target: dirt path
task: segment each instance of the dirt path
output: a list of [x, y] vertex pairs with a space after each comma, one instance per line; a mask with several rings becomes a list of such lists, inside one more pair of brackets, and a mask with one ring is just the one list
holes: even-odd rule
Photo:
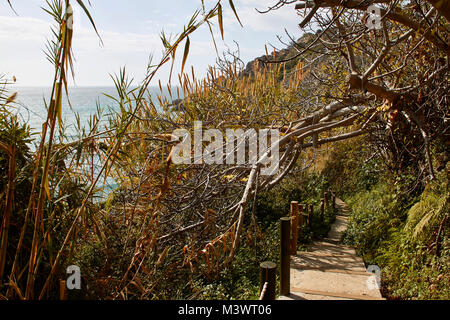
[[291, 261], [291, 294], [288, 296], [280, 296], [279, 300], [378, 300], [382, 299], [380, 292], [373, 284], [374, 280], [373, 274], [367, 272], [365, 265], [362, 259], [356, 255], [354, 248], [340, 244], [341, 235], [346, 230], [348, 221], [348, 206], [342, 201], [337, 198], [338, 213], [336, 221], [332, 226], [327, 238], [308, 246], [307, 251], [297, 252], [297, 256], [292, 256]]

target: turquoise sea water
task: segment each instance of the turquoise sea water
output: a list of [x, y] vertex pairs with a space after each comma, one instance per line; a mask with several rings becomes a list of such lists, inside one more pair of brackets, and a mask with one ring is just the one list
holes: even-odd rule
[[[81, 122], [86, 123], [90, 116], [95, 114], [97, 101], [104, 105], [112, 105], [113, 101], [105, 96], [104, 93], [114, 96], [116, 96], [114, 87], [79, 87], [69, 89], [69, 94], [72, 110], [70, 109], [69, 104], [66, 98], [63, 99], [63, 117], [66, 121], [68, 126], [73, 126], [76, 122], [74, 112], [79, 113]], [[51, 87], [13, 87], [8, 90], [18, 93], [16, 100], [17, 106], [17, 111], [25, 122], [28, 123], [34, 132], [41, 132], [42, 124], [46, 120], [47, 114], [44, 101], [48, 104], [51, 93]]]
[[[103, 110], [103, 114], [107, 114], [110, 109], [117, 110], [118, 108], [116, 102], [108, 96], [117, 97], [117, 95], [115, 87], [79, 87], [75, 88], [69, 88], [69, 97], [72, 108], [71, 110], [66, 96], [63, 100], [63, 117], [66, 128], [66, 134], [69, 139], [77, 139], [76, 130], [76, 120], [75, 113], [79, 113], [81, 125], [88, 128], [88, 119], [95, 114], [97, 110], [97, 104], [99, 104]], [[15, 107], [11, 111], [18, 114], [20, 118], [30, 126], [33, 133], [40, 133], [42, 129], [42, 124], [47, 120], [47, 113], [44, 100], [48, 103], [51, 93], [51, 87], [12, 87], [8, 88], [8, 93], [18, 92]], [[103, 192], [97, 193], [96, 197], [102, 199], [118, 186], [113, 179], [108, 178]], [[149, 89], [153, 101], [157, 101], [156, 96], [161, 95], [159, 87], [153, 87]], [[101, 165], [99, 159], [95, 158], [94, 165], [97, 172]], [[36, 146], [32, 144], [30, 147], [33, 151]], [[36, 137], [35, 143], [40, 141], [39, 137]], [[163, 94], [169, 99], [168, 93]], [[102, 118], [106, 121], [106, 116]]]
[[[67, 98], [63, 97], [63, 118], [67, 127], [68, 134], [74, 131], [76, 122], [75, 113], [79, 113], [81, 125], [87, 125], [89, 118], [96, 113], [98, 102], [102, 108], [104, 114], [108, 113], [108, 107], [117, 110], [116, 102], [105, 95], [117, 97], [117, 95], [115, 87], [74, 87], [69, 89], [69, 97], [72, 109], [70, 107]], [[20, 117], [32, 127], [33, 132], [40, 132], [42, 129], [42, 124], [46, 121], [47, 113], [45, 106], [44, 99], [48, 103], [51, 93], [51, 87], [8, 87], [10, 93], [17, 92], [16, 104], [17, 103], [15, 112], [20, 114]], [[156, 102], [156, 96], [161, 93], [158, 87], [151, 87], [149, 91]]]

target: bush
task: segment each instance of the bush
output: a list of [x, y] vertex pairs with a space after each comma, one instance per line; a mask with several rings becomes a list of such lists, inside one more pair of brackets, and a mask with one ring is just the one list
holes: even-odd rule
[[380, 182], [368, 192], [361, 192], [350, 198], [348, 203], [352, 209], [352, 214], [347, 232], [345, 234], [345, 241], [356, 246], [357, 250], [368, 264], [378, 264], [383, 270], [382, 283], [385, 296], [394, 299], [450, 299], [449, 259], [450, 255], [449, 228], [449, 205], [448, 178], [444, 172], [435, 182], [429, 184], [421, 196], [412, 207], [408, 209], [408, 203], [395, 190], [389, 181]]
[[435, 182], [429, 184], [417, 203], [407, 213], [407, 221], [404, 226], [393, 233], [381, 246], [377, 253], [379, 256], [377, 260], [383, 266], [385, 275], [384, 279], [387, 290], [391, 296], [406, 299], [450, 299], [450, 273], [448, 261], [450, 257], [449, 226], [449, 204], [448, 177], [442, 173]]
[[379, 182], [373, 189], [368, 192], [361, 192], [356, 194], [347, 200], [347, 204], [351, 207], [352, 213], [349, 222], [348, 228], [344, 234], [344, 243], [355, 245], [358, 254], [362, 255], [365, 261], [370, 264], [374, 262], [376, 251], [380, 246], [382, 241], [387, 239], [390, 232], [396, 230], [402, 223], [398, 203], [395, 195], [391, 193], [390, 186], [387, 182]]
[[362, 138], [355, 139], [350, 142], [344, 142], [334, 145], [330, 155], [321, 174], [328, 182], [331, 188], [337, 192], [342, 197], [348, 197], [359, 191], [368, 191], [378, 182], [382, 168], [379, 159], [374, 156], [374, 152], [370, 149], [370, 145]]
[[279, 249], [280, 243], [278, 222], [274, 222], [267, 227], [260, 238], [254, 241], [253, 235], [249, 237], [250, 231], [247, 235], [247, 240], [239, 249], [234, 262], [231, 268], [222, 270], [216, 278], [209, 281], [205, 279], [199, 280], [196, 282], [194, 291], [201, 292], [197, 299], [216, 300], [257, 300], [259, 297], [259, 264], [265, 261], [273, 261], [279, 265]]

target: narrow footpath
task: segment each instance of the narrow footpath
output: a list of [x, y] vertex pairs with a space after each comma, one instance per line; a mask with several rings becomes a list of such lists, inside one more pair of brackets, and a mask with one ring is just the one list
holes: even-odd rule
[[290, 296], [280, 296], [278, 300], [383, 300], [380, 291], [375, 284], [375, 278], [374, 274], [368, 272], [362, 259], [357, 256], [354, 248], [342, 245], [340, 242], [342, 234], [346, 230], [348, 222], [348, 214], [349, 210], [346, 204], [340, 199], [336, 199], [336, 203], [338, 210], [336, 221], [332, 226], [327, 238], [308, 246], [306, 251], [298, 251], [296, 256], [292, 256], [290, 264], [291, 292]]

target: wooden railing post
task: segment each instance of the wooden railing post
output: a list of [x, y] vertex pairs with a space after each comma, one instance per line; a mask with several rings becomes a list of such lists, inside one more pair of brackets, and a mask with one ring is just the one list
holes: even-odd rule
[[260, 300], [275, 300], [276, 294], [276, 264], [272, 262], [268, 261], [260, 264]]
[[292, 255], [295, 255], [297, 251], [298, 239], [298, 228], [299, 204], [297, 201], [293, 201], [292, 203], [291, 201], [291, 212], [290, 210], [291, 218], [291, 251], [290, 251]]
[[328, 208], [329, 204], [329, 192], [325, 191], [324, 194], [324, 199], [323, 197], [324, 203], [325, 208]]
[[289, 295], [290, 291], [290, 223], [291, 219], [289, 217], [285, 218], [281, 218], [280, 232], [281, 236], [280, 261], [280, 295]]
[[66, 285], [66, 281], [62, 280], [61, 279], [59, 283], [60, 285], [60, 300], [67, 300], [68, 298], [68, 293]]
[[336, 210], [336, 196], [333, 192], [332, 197], [332, 206], [334, 213]]

